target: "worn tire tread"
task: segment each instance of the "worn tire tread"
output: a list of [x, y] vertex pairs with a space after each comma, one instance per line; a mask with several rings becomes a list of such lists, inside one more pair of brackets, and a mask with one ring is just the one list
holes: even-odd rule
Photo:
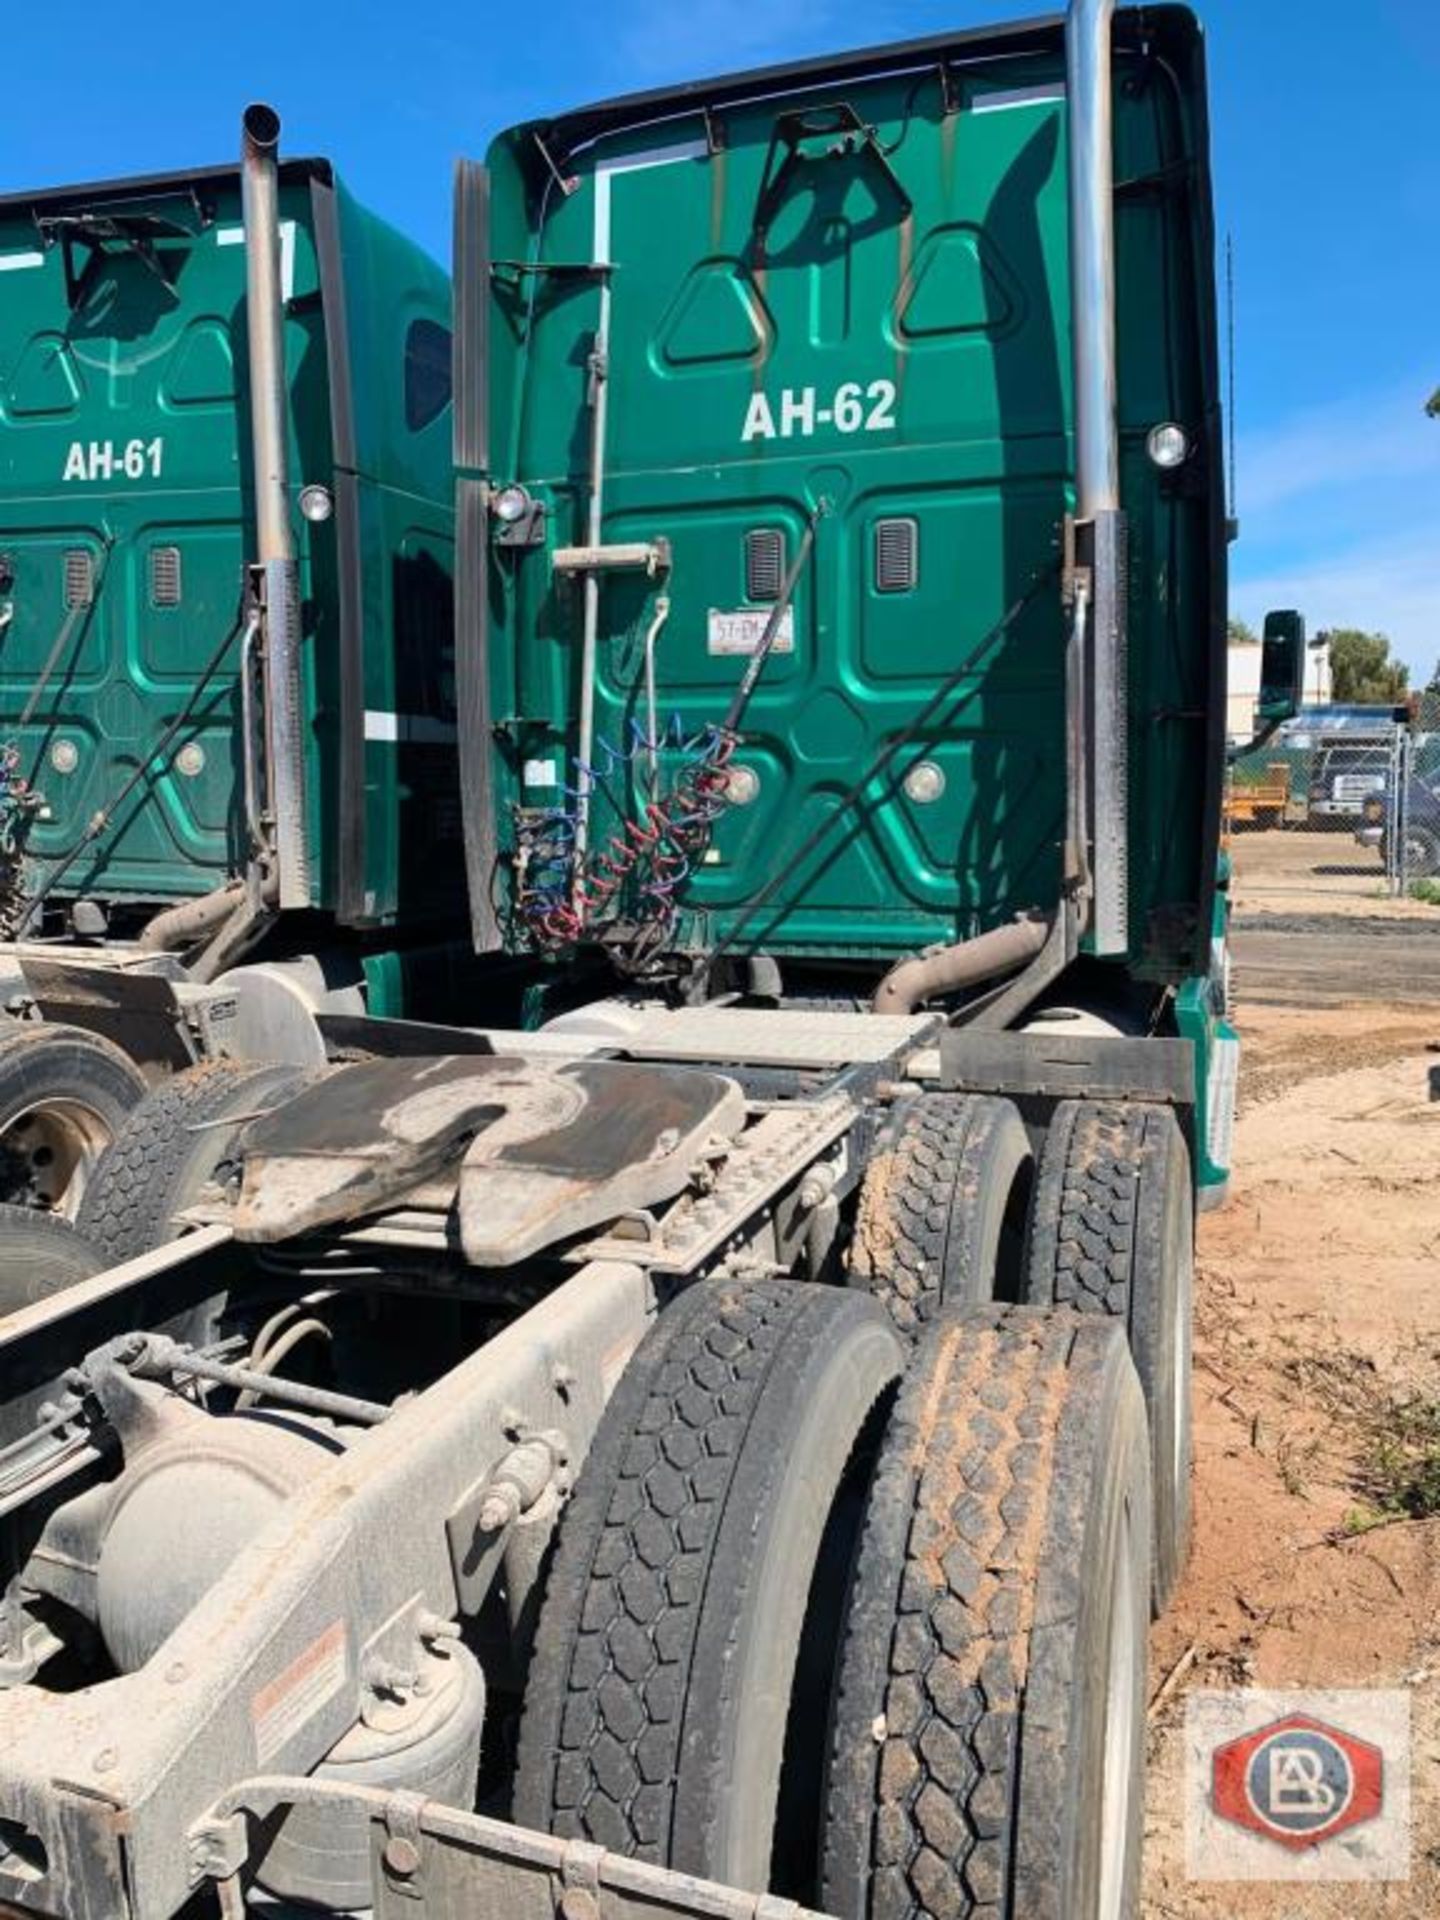
[[1009, 1103], [993, 1096], [928, 1091], [906, 1102], [896, 1113], [889, 1138], [883, 1139], [870, 1163], [860, 1193], [850, 1259], [851, 1281], [865, 1286], [886, 1309], [902, 1333], [914, 1336], [934, 1318], [944, 1304], [961, 1304], [948, 1296], [947, 1276], [967, 1258], [963, 1242], [983, 1174], [988, 1132], [1012, 1113]]
[[1182, 1422], [1183, 1471], [1178, 1486], [1171, 1486], [1164, 1438], [1157, 1425], [1156, 1403], [1163, 1393], [1173, 1398], [1170, 1370], [1157, 1364], [1172, 1287], [1179, 1289], [1174, 1336], [1189, 1340], [1191, 1274], [1160, 1274], [1157, 1263], [1165, 1257], [1166, 1182], [1180, 1178], [1189, 1195], [1188, 1151], [1171, 1110], [1143, 1102], [1076, 1101], [1058, 1105], [1040, 1160], [1030, 1232], [1025, 1293], [1031, 1305], [1067, 1306], [1083, 1314], [1108, 1316], [1125, 1326], [1152, 1421], [1156, 1514], [1152, 1609], [1157, 1618], [1166, 1606], [1188, 1551], [1190, 1514], [1188, 1406], [1179, 1407], [1173, 1416]]
[[195, 1130], [266, 1102], [267, 1096], [297, 1084], [303, 1070], [294, 1067], [218, 1060], [197, 1065], [164, 1082], [141, 1101], [96, 1166], [77, 1213], [77, 1228], [114, 1264], [163, 1243], [172, 1214], [187, 1199], [179, 1193]]
[[1129, 1322], [1139, 1192], [1136, 1170], [1148, 1139], [1169, 1116], [1168, 1111], [1144, 1106], [1066, 1102], [1057, 1110], [1042, 1158], [1037, 1185], [1031, 1243], [1030, 1297], [1087, 1312], [1105, 1313]]
[[1033, 1910], [1016, 1888], [1033, 1876], [1033, 1862], [1059, 1859], [1061, 1805], [1031, 1807], [1023, 1847], [1017, 1832], [1017, 1799], [1026, 1758], [1052, 1760], [1055, 1700], [1029, 1698], [1049, 1691], [1053, 1676], [1033, 1673], [1039, 1638], [1075, 1604], [1066, 1586], [1084, 1575], [1078, 1543], [1091, 1497], [1103, 1399], [1096, 1384], [1122, 1342], [1119, 1331], [1079, 1325], [1073, 1317], [999, 1306], [946, 1314], [917, 1347], [877, 1468], [853, 1579], [848, 1627], [833, 1712], [820, 1903], [825, 1911], [882, 1920], [1005, 1920]]
[[100, 1272], [105, 1263], [99, 1251], [63, 1217], [41, 1210], [0, 1203], [0, 1319]]
[[[703, 1811], [684, 1812], [724, 1800], [732, 1785], [714, 1775], [715, 1726], [697, 1724], [690, 1694], [695, 1670], [722, 1653], [700, 1631], [714, 1580], [738, 1596], [753, 1576], [734, 1544], [737, 1519], [749, 1535], [760, 1523], [736, 1510], [735, 1489], [759, 1442], [769, 1475], [784, 1473], [783, 1447], [768, 1446], [777, 1417], [783, 1418], [787, 1355], [853, 1321], [885, 1326], [872, 1304], [840, 1291], [774, 1280], [700, 1283], [670, 1306], [628, 1366], [612, 1397], [564, 1521], [536, 1637], [519, 1742], [514, 1805], [516, 1819], [564, 1837], [588, 1840], [636, 1858], [673, 1866], [676, 1848], [702, 1857], [709, 1843]], [[731, 1712], [735, 1659], [725, 1655], [715, 1703]], [[735, 1633], [741, 1608], [734, 1605], [719, 1633]]]

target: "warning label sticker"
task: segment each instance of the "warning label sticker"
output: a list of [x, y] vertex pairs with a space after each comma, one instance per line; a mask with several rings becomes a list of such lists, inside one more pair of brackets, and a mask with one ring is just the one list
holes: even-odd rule
[[[710, 655], [752, 655], [758, 650], [771, 616], [771, 609], [722, 610], [711, 608], [708, 615], [708, 651]], [[794, 651], [794, 609], [787, 607], [781, 618], [771, 651], [778, 653], [789, 653]]]
[[255, 1694], [250, 1707], [258, 1764], [265, 1767], [316, 1713], [346, 1687], [348, 1669], [346, 1623], [337, 1619], [277, 1677]]

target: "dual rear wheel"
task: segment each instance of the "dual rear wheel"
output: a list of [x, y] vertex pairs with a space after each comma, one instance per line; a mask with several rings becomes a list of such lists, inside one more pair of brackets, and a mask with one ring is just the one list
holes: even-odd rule
[[1186, 1562], [1191, 1524], [1191, 1339], [1194, 1223], [1190, 1157], [1178, 1124], [1169, 1108], [1138, 1103], [1070, 1102], [1059, 1105], [1047, 1134], [1035, 1183], [1023, 1296], [1033, 1306], [1060, 1307], [1116, 1321], [1125, 1329], [1148, 1411], [1154, 1500], [1151, 1608], [1157, 1618], [1168, 1603]]
[[[32, 1105], [38, 1100], [48, 1126], [69, 1125], [83, 1093], [89, 1119], [74, 1122], [76, 1140], [92, 1141], [94, 1150], [77, 1156], [68, 1195], [74, 1218], [36, 1206], [0, 1203], [0, 1318], [184, 1233], [184, 1213], [210, 1190], [225, 1189], [240, 1177], [237, 1143], [248, 1120], [297, 1089], [307, 1074], [293, 1065], [210, 1062], [176, 1074], [149, 1092], [118, 1051], [93, 1036], [36, 1025], [17, 1046], [12, 1035], [0, 1040], [0, 1124], [8, 1072]], [[4, 1159], [5, 1135], [0, 1130], [0, 1162]]]
[[146, 1083], [138, 1068], [121, 1050], [96, 1034], [66, 1025], [0, 1019], [0, 1202], [73, 1219], [98, 1162], [133, 1109], [145, 1095]]
[[1183, 1564], [1189, 1524], [1189, 1338], [1193, 1224], [1188, 1151], [1173, 1113], [1153, 1105], [1068, 1101], [1057, 1107], [1036, 1157], [1014, 1104], [991, 1096], [921, 1094], [898, 1110], [866, 1173], [844, 1291], [774, 1281], [700, 1283], [663, 1314], [612, 1399], [560, 1533], [531, 1666], [514, 1791], [517, 1820], [759, 1892], [771, 1889], [850, 1920], [1125, 1920], [1138, 1906], [1148, 1616], [1163, 1606]]
[[758, 1892], [772, 1889], [850, 1919], [1046, 1915], [1062, 1920], [1115, 1920], [1134, 1911], [1138, 1868], [1150, 1494], [1143, 1406], [1119, 1327], [1012, 1306], [942, 1310], [908, 1356], [879, 1303], [861, 1294], [778, 1281], [699, 1283], [663, 1314], [615, 1391], [561, 1526], [531, 1664], [513, 1796], [518, 1821]]
[[66, 1025], [4, 1018], [0, 1018], [0, 1319], [94, 1275], [105, 1263], [72, 1223], [104, 1156], [147, 1090], [144, 1078], [126, 1055], [100, 1036]]
[[1013, 1300], [1115, 1319], [1126, 1331], [1149, 1416], [1155, 1520], [1151, 1610], [1162, 1612], [1184, 1567], [1190, 1529], [1190, 1371], [1193, 1270], [1193, 1207], [1190, 1160], [1183, 1134], [1170, 1108], [1138, 1102], [1063, 1101], [1056, 1107], [1035, 1160], [1016, 1105], [997, 1096], [926, 1092], [899, 1107], [862, 1183], [849, 1275], [885, 1306], [900, 1332], [914, 1337], [946, 1306]]
[[260, 1064], [219, 1060], [195, 1066], [166, 1080], [137, 1105], [95, 1169], [78, 1210], [77, 1226], [109, 1265], [128, 1260], [184, 1233], [183, 1216], [208, 1190], [233, 1188], [241, 1175], [237, 1144], [248, 1122], [294, 1093], [307, 1079], [307, 1070], [287, 1063]]

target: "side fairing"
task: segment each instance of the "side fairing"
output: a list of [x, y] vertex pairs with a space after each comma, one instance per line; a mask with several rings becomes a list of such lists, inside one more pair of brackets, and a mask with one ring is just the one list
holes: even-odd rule
[[340, 859], [340, 916], [351, 925], [439, 922], [463, 918], [465, 903], [456, 749], [450, 282], [433, 260], [339, 189], [336, 210], [339, 265], [344, 287], [344, 383], [336, 407], [337, 537], [349, 580], [339, 658], [340, 747], [334, 823]]

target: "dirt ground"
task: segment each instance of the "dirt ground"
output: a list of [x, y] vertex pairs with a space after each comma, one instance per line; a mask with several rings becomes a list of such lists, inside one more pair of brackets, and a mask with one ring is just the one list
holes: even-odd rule
[[1299, 915], [1307, 913], [1440, 921], [1440, 909], [1408, 898], [1391, 896], [1379, 852], [1356, 844], [1351, 831], [1292, 828], [1232, 833], [1229, 844], [1234, 868], [1232, 900], [1237, 913]]
[[1295, 1007], [1342, 1006], [1365, 1001], [1440, 1007], [1440, 907], [1388, 893], [1379, 853], [1357, 845], [1348, 832], [1278, 830], [1231, 834], [1232, 951], [1236, 997], [1243, 1002]]
[[[1363, 1482], [1375, 1430], [1410, 1395], [1440, 1399], [1440, 1106], [1429, 1099], [1430, 1044], [1440, 1042], [1440, 1008], [1367, 1006], [1300, 1011], [1256, 1006], [1239, 1019], [1245, 1048], [1232, 1203], [1202, 1222], [1197, 1293], [1195, 1399], [1196, 1527], [1192, 1565], [1169, 1614], [1152, 1635], [1151, 1764], [1145, 1914], [1149, 1920], [1351, 1920], [1440, 1914], [1440, 1520], [1401, 1519], [1357, 1533], [1356, 1515], [1378, 1511]], [[1199, 1885], [1186, 1879], [1182, 1779], [1184, 1701], [1189, 1690], [1238, 1687], [1406, 1687], [1412, 1696], [1415, 1842], [1409, 1885]]]
[[1420, 908], [1429, 918], [1253, 912], [1232, 920], [1233, 985], [1238, 999], [1249, 1004], [1343, 1008], [1364, 1001], [1423, 1009], [1440, 1007], [1440, 909]]

